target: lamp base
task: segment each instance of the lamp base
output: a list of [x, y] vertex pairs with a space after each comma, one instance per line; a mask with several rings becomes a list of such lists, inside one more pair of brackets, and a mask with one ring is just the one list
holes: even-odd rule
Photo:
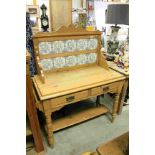
[[119, 43], [118, 38], [117, 40], [117, 35], [120, 28], [121, 27], [115, 26], [111, 26], [111, 31], [112, 29], [111, 33], [110, 38], [107, 42], [107, 60], [109, 61], [113, 61], [115, 58], [114, 54], [118, 53], [117, 52], [118, 47]]
[[114, 61], [115, 57], [116, 56], [110, 55], [106, 55], [106, 60], [109, 61]]

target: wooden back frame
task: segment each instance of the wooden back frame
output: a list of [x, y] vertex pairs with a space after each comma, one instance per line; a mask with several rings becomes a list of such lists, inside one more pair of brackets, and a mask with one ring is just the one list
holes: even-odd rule
[[[102, 53], [101, 52], [101, 32], [97, 30], [98, 31], [88, 31], [79, 26], [75, 26], [71, 24], [67, 27], [63, 26], [61, 28], [54, 32], [40, 32], [34, 35], [33, 38], [35, 55], [35, 59], [37, 68], [37, 73], [40, 75], [41, 79], [42, 82], [45, 83], [45, 77], [44, 72], [52, 72], [68, 70], [79, 68], [87, 66], [96, 65], [96, 64], [102, 67], [107, 70], [109, 69], [105, 59], [104, 58]], [[93, 37], [97, 38], [98, 42], [98, 44], [97, 49], [93, 50], [87, 50], [71, 52], [58, 53], [54, 54], [40, 54], [39, 51], [39, 42], [45, 41], [57, 41], [73, 39], [84, 39], [91, 38]], [[42, 59], [46, 59], [50, 58], [67, 56], [74, 55], [85, 54], [88, 53], [97, 53], [97, 59], [96, 63], [92, 64], [86, 64], [78, 66], [67, 67], [56, 69], [49, 71], [43, 71], [42, 67], [39, 61]]]

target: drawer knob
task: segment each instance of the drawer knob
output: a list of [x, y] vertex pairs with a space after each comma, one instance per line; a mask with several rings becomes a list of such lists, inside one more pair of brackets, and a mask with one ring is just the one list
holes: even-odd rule
[[66, 98], [66, 101], [69, 102], [73, 101], [75, 98], [74, 96], [70, 96]]
[[109, 89], [109, 87], [103, 87], [103, 91], [108, 91]]

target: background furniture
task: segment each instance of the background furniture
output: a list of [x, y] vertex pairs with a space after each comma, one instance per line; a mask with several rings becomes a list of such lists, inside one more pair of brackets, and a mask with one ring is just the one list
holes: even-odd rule
[[[68, 27], [62, 26], [57, 32], [49, 33], [39, 33], [34, 36], [33, 37], [35, 51], [35, 55], [37, 67], [37, 75], [33, 77], [34, 86], [36, 94], [36, 105], [38, 109], [44, 113], [46, 121], [46, 128], [48, 135], [48, 140], [50, 145], [54, 144], [53, 132], [72, 125], [79, 123], [100, 115], [106, 113], [110, 112], [112, 117], [112, 122], [115, 119], [118, 105], [119, 98], [124, 81], [125, 77], [122, 75], [109, 68], [100, 50], [101, 48], [101, 35], [100, 31], [87, 31], [80, 27], [76, 27], [72, 25]], [[56, 111], [67, 105], [96, 96], [97, 96], [97, 106], [72, 116], [72, 118], [65, 118], [60, 120], [52, 121], [51, 114]], [[115, 93], [115, 96], [112, 113], [109, 109], [103, 106], [99, 106], [100, 100], [100, 95], [109, 92]]]
[[97, 148], [97, 153], [100, 155], [129, 155], [129, 132], [126, 133], [118, 137], [113, 140], [110, 141], [105, 144], [103, 144]]
[[[28, 117], [29, 122], [25, 122], [27, 123], [26, 128], [26, 135], [31, 135], [32, 133], [35, 145], [35, 148], [37, 152], [40, 152], [44, 150], [42, 139], [41, 137], [39, 124], [38, 120], [37, 113], [35, 105], [35, 101], [33, 96], [32, 87], [32, 82], [30, 76], [29, 65], [30, 59], [30, 55], [27, 51], [26, 54], [26, 109]], [[29, 126], [30, 123], [30, 128]]]
[[121, 96], [119, 102], [117, 113], [120, 114], [121, 114], [124, 102], [128, 87], [129, 87], [129, 71], [125, 71], [125, 70], [119, 67], [117, 67], [117, 65], [113, 62], [107, 61], [108, 64], [110, 68], [120, 73], [125, 76], [125, 82], [123, 86], [122, 93], [121, 91]]

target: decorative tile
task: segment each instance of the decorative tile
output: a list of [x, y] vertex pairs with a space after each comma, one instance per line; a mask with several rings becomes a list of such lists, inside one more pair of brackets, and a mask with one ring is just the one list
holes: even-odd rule
[[97, 48], [97, 39], [88, 39], [87, 45], [87, 49], [92, 50], [93, 50]]
[[64, 42], [62, 41], [54, 41], [53, 44], [53, 49], [55, 53], [62, 53], [64, 50]]
[[60, 53], [65, 52], [73, 52], [79, 50], [79, 51], [82, 50], [92, 50], [97, 48], [98, 41], [97, 40], [97, 39], [92, 38], [94, 39], [86, 39], [72, 40], [60, 41], [44, 42], [40, 42], [39, 45], [39, 50], [41, 54]]
[[87, 48], [87, 39], [81, 39], [77, 40], [77, 50], [86, 50]]
[[96, 53], [89, 53], [91, 54], [87, 54], [88, 63], [92, 63], [96, 62], [97, 57]]
[[53, 60], [51, 59], [42, 59], [44, 60], [40, 60], [41, 65], [44, 71], [45, 70], [49, 70], [53, 68], [54, 67], [53, 64]]
[[66, 66], [75, 66], [77, 62], [76, 57], [77, 56], [69, 56], [65, 58], [66, 60]]
[[87, 63], [87, 54], [82, 54], [78, 56], [77, 57], [77, 61], [78, 65], [85, 64]]
[[97, 57], [96, 53], [92, 53], [88, 54], [81, 54], [77, 56], [71, 56], [63, 57], [59, 57], [51, 59], [46, 59], [40, 60], [41, 65], [44, 71], [45, 70], [50, 70], [54, 68], [62, 68], [66, 66], [71, 67], [69, 66], [73, 66], [85, 64], [92, 63], [96, 62]]
[[54, 63], [54, 67], [57, 68], [61, 68], [65, 66], [65, 58], [63, 57], [58, 57], [53, 59]]
[[74, 40], [69, 40], [65, 41], [65, 51], [68, 52], [72, 52], [76, 50], [76, 41]]
[[54, 51], [53, 42], [47, 42], [47, 53], [49, 54], [53, 54], [57, 52]]
[[47, 54], [48, 52], [47, 47], [47, 43], [45, 42], [40, 42], [39, 45], [39, 52], [42, 54]]

